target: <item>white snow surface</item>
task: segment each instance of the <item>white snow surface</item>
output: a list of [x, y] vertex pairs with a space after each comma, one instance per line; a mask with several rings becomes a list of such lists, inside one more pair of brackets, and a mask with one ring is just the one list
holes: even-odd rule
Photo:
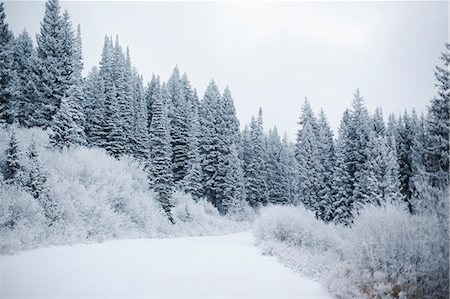
[[74, 297], [159, 297], [250, 298], [332, 298], [319, 283], [303, 277], [278, 263], [274, 257], [262, 255], [254, 245], [254, 239], [250, 231], [220, 236], [121, 240], [110, 241], [98, 244], [87, 244], [30, 250], [13, 256], [0, 256], [0, 298], [31, 297], [51, 298]]

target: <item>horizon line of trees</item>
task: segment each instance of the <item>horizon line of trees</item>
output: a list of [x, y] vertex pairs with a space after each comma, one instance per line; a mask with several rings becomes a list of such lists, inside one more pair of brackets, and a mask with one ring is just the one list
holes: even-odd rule
[[[344, 111], [336, 140], [323, 110], [316, 116], [306, 98], [301, 110], [296, 141], [292, 143], [285, 137], [281, 137], [276, 128], [264, 131], [262, 109], [241, 132], [232, 96], [228, 87], [221, 93], [214, 80], [210, 82], [203, 97], [199, 98], [186, 73], [182, 74], [176, 66], [168, 80], [164, 82], [155, 74], [147, 84], [132, 64], [129, 49], [123, 49], [118, 38], [105, 37], [99, 68], [93, 67], [87, 77], [83, 78], [81, 32], [80, 25], [74, 30], [68, 12], [61, 13], [58, 0], [47, 0], [36, 47], [25, 30], [16, 38], [8, 28], [2, 3], [0, 3], [0, 123], [49, 129], [50, 145], [59, 150], [77, 146], [100, 147], [117, 159], [128, 154], [141, 161], [148, 173], [149, 187], [155, 191], [163, 209], [171, 220], [171, 195], [175, 189], [191, 194], [194, 199], [205, 198], [216, 206], [221, 213], [238, 212], [248, 204], [253, 207], [269, 204], [303, 204], [321, 220], [348, 225], [363, 205], [390, 202], [404, 202], [411, 213], [416, 213], [425, 206], [436, 203], [422, 203], [419, 199], [423, 184], [440, 189], [448, 189], [449, 111], [449, 44], [442, 56], [444, 67], [436, 67], [438, 95], [432, 99], [427, 115], [418, 115], [414, 110], [398, 116], [390, 115], [386, 125], [381, 108], [377, 108], [373, 114], [369, 113], [359, 90], [355, 92], [351, 109]], [[17, 143], [13, 134], [2, 166], [4, 182], [18, 182]], [[38, 155], [34, 148], [32, 155], [38, 164]]]

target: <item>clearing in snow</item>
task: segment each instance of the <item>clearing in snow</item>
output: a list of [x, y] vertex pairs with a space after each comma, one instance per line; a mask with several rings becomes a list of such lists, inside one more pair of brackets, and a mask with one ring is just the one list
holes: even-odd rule
[[221, 236], [123, 240], [110, 241], [99, 244], [88, 244], [31, 250], [12, 256], [0, 256], [0, 298], [21, 297], [179, 297], [256, 297], [275, 298], [279, 297], [302, 298], [331, 298], [319, 283], [303, 277], [279, 264], [274, 257], [263, 256], [253, 244], [254, 237], [249, 232]]

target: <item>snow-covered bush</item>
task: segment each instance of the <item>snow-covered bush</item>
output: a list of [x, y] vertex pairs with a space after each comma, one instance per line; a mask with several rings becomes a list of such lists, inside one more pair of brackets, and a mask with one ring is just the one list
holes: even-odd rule
[[328, 287], [330, 292], [339, 298], [448, 298], [448, 231], [440, 223], [438, 217], [432, 214], [412, 215], [402, 208], [395, 205], [382, 206], [366, 206], [356, 218], [352, 227], [343, 227], [326, 224], [314, 218], [313, 214], [300, 207], [269, 207], [263, 210], [254, 227], [254, 232], [258, 243], [264, 252], [277, 256], [282, 263], [307, 275], [321, 280]]
[[241, 231], [246, 228], [250, 228], [250, 222], [237, 222], [232, 220], [225, 216], [220, 215], [219, 211], [209, 202], [201, 198], [198, 202], [193, 201], [190, 196], [180, 192], [176, 192], [173, 197], [173, 204], [172, 213], [175, 224], [172, 226], [170, 231], [172, 235], [182, 236], [183, 235], [214, 235]]
[[42, 208], [34, 198], [29, 194], [21, 190], [17, 186], [11, 185], [0, 184], [0, 253], [11, 253], [26, 247], [33, 247], [42, 242], [45, 236], [45, 220]]
[[[156, 200], [155, 194], [148, 190], [147, 174], [140, 163], [128, 156], [118, 160], [110, 156], [101, 149], [82, 147], [77, 147], [60, 151], [48, 147], [48, 134], [40, 129], [16, 129], [16, 135], [19, 142], [20, 162], [25, 172], [29, 167], [30, 160], [25, 157], [25, 152], [33, 138], [35, 142], [41, 169], [46, 173], [46, 187], [48, 200], [52, 202], [52, 209], [57, 212], [57, 220], [48, 222], [43, 204], [28, 193], [24, 186], [14, 186], [1, 183], [0, 188], [0, 253], [12, 253], [23, 249], [56, 244], [66, 244], [91, 241], [96, 242], [114, 238], [159, 237], [205, 235], [220, 234], [241, 231], [250, 227], [249, 222], [233, 220], [220, 214], [214, 206], [204, 200], [195, 201], [188, 195], [176, 191], [172, 199], [174, 205], [173, 210], [175, 225], [172, 225]], [[10, 132], [0, 128], [0, 153], [4, 153], [8, 143]], [[5, 158], [0, 154], [0, 163]]]

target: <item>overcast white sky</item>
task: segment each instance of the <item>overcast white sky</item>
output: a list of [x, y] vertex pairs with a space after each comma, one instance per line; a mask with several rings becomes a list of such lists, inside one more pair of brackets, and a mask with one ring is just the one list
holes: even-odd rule
[[[214, 78], [222, 90], [228, 85], [234, 98], [239, 120], [245, 124], [262, 106], [266, 130], [276, 125], [281, 132], [287, 132], [290, 138], [294, 138], [299, 113], [304, 97], [307, 96], [316, 112], [323, 106], [333, 128], [337, 128], [344, 109], [349, 106], [355, 89], [359, 87], [370, 110], [382, 105], [385, 115], [414, 107], [423, 112], [429, 100], [435, 94], [433, 69], [448, 37], [448, 2], [215, 2], [138, 2], [112, 1], [95, 2], [61, 1], [62, 8], [68, 10], [74, 24], [81, 23], [84, 59], [86, 72], [99, 61], [105, 34], [112, 35], [118, 34], [122, 45], [130, 47], [132, 61], [147, 80], [156, 72], [166, 81], [175, 65], [186, 72], [201, 97], [210, 79]], [[5, 6], [7, 20], [16, 35], [25, 28], [33, 36], [39, 29], [44, 11], [44, 2], [24, 2], [6, 1]]]

